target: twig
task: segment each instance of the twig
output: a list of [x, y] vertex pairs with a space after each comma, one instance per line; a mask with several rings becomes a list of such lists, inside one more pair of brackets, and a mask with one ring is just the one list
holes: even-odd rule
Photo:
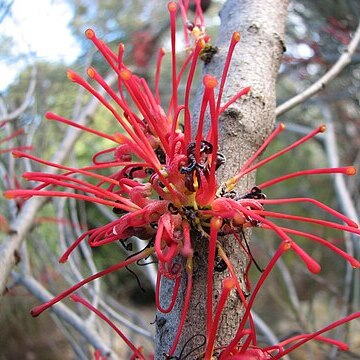
[[58, 328], [69, 343], [75, 355], [77, 360], [88, 360], [89, 356], [90, 355], [85, 353], [85, 349], [83, 349], [87, 344], [88, 343], [83, 343], [80, 345], [76, 340], [70, 330], [74, 330], [70, 327], [69, 326], [69, 330], [57, 315], [49, 313]]
[[[103, 343], [101, 336], [95, 332], [77, 315], [63, 304], [59, 303], [52, 307], [51, 311], [57, 315], [66, 322], [87, 340], [95, 349], [99, 349], [103, 355], [109, 354], [108, 359], [117, 359], [108, 347]], [[23, 285], [27, 289], [34, 295], [42, 301], [44, 302], [48, 301], [53, 298], [53, 295], [49, 292], [37, 281], [33, 278], [29, 276], [24, 277], [13, 271], [11, 274], [19, 284]]]
[[0, 121], [7, 120], [13, 120], [19, 117], [27, 108], [31, 103], [35, 89], [36, 83], [36, 78], [37, 70], [35, 66], [33, 66], [31, 72], [29, 84], [28, 88], [23, 101], [21, 105], [16, 109], [10, 113], [4, 114], [0, 119]]
[[300, 302], [295, 285], [289, 270], [284, 261], [280, 258], [276, 264], [280, 271], [281, 277], [282, 277], [285, 284], [285, 287], [288, 293], [289, 298], [291, 305], [292, 308], [298, 322], [304, 329], [305, 327], [305, 322], [301, 310], [301, 306]]
[[355, 52], [358, 45], [360, 41], [360, 22], [356, 31], [351, 41], [348, 46], [343, 53], [339, 58], [335, 64], [318, 80], [308, 88], [306, 90], [290, 99], [276, 108], [276, 116], [280, 116], [287, 111], [301, 103], [321, 90], [332, 80], [339, 75], [342, 70], [351, 62], [352, 57]]
[[[335, 175], [334, 184], [336, 195], [343, 212], [351, 219], [358, 223], [359, 221], [355, 207], [345, 182], [344, 176], [339, 174]], [[333, 124], [330, 112], [328, 108], [322, 107], [323, 114], [326, 120], [327, 130], [325, 138], [325, 147], [330, 167], [335, 167], [339, 166], [339, 161], [336, 138]], [[358, 281], [356, 281], [357, 276], [354, 272], [351, 266], [347, 263], [344, 279], [344, 288], [342, 297], [344, 304], [341, 310], [343, 316], [345, 316], [351, 312], [351, 294], [354, 293], [354, 294], [358, 293]], [[355, 240], [353, 236], [351, 237], [347, 234], [345, 234], [345, 244], [347, 252], [348, 253], [354, 256], [355, 248], [358, 255], [359, 253], [358, 239]], [[338, 349], [334, 346], [332, 350], [329, 354], [329, 359], [336, 359]], [[343, 330], [338, 330], [338, 336], [343, 335], [341, 336], [345, 337]], [[352, 288], [352, 283], [357, 289]]]
[[273, 331], [256, 312], [252, 311], [251, 310], [251, 315], [253, 319], [255, 324], [266, 338], [268, 342], [268, 344], [273, 345], [278, 344], [280, 341]]
[[[335, 181], [335, 190], [341, 207], [346, 216], [359, 224], [359, 218], [355, 207], [345, 181], [344, 176], [340, 174], [334, 175]], [[327, 130], [325, 133], [325, 142], [326, 152], [330, 168], [331, 167], [338, 167], [340, 162], [339, 161], [338, 152], [336, 142], [334, 127], [329, 110], [325, 111], [324, 107], [322, 106], [320, 107], [323, 108], [323, 114], [326, 120], [326, 124]]]
[[[47, 200], [45, 197], [33, 197], [26, 202], [20, 211], [16, 219], [12, 222], [11, 227], [14, 233], [5, 237], [4, 241], [0, 248], [0, 297], [2, 297], [6, 288], [6, 282], [11, 270], [16, 263], [16, 254], [19, 248], [19, 247], [31, 228], [37, 213]], [[70, 127], [66, 132], [63, 140], [59, 146], [55, 155], [51, 161], [55, 163], [62, 163], [71, 151], [76, 141], [82, 132], [79, 129]], [[78, 122], [83, 125], [87, 123], [91, 114], [93, 114], [99, 105], [98, 100], [93, 98], [84, 109], [82, 112]], [[110, 75], [106, 80], [110, 86], [115, 80], [117, 75]], [[50, 168], [48, 173], [56, 173], [57, 169]], [[103, 89], [98, 92], [104, 93]]]

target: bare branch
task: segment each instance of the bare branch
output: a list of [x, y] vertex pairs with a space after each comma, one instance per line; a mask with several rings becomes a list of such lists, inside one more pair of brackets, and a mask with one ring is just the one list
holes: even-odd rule
[[[346, 184], [344, 176], [340, 174], [336, 174], [334, 180], [334, 187], [342, 212], [357, 223], [360, 221], [354, 204]], [[327, 130], [325, 138], [325, 147], [330, 167], [335, 167], [339, 166], [339, 159], [335, 132], [331, 114], [328, 108], [322, 107], [323, 114], [326, 120]], [[352, 293], [357, 293], [351, 285], [358, 286], [359, 278], [359, 273], [354, 272], [350, 264], [347, 264], [344, 279], [344, 289], [342, 293], [343, 306], [341, 310], [342, 316], [345, 316], [351, 312], [351, 297]], [[353, 236], [349, 236], [349, 234], [345, 234], [345, 244], [347, 253], [354, 255], [355, 248], [359, 254], [360, 248], [358, 244], [358, 239]], [[329, 359], [333, 359], [337, 358], [338, 349], [334, 346], [331, 352], [329, 352]], [[345, 338], [346, 336], [343, 330], [337, 329], [336, 339]]]
[[33, 94], [35, 90], [36, 82], [36, 77], [37, 71], [36, 66], [32, 66], [29, 84], [29, 85], [23, 101], [21, 105], [16, 109], [10, 113], [6, 114], [3, 115], [0, 119], [0, 121], [7, 120], [13, 120], [17, 118], [27, 109], [31, 102], [33, 98]]
[[[55, 306], [50, 310], [74, 328], [80, 334], [96, 349], [98, 349], [105, 355], [109, 354], [111, 359], [115, 359], [117, 358], [111, 351], [111, 349], [106, 346], [102, 340], [102, 337], [98, 334], [92, 329], [77, 315], [66, 306], [60, 303]], [[22, 285], [38, 298], [42, 301], [45, 302], [53, 298], [53, 295], [49, 292], [37, 281], [33, 278], [29, 276], [24, 277], [15, 272], [12, 272], [12, 275], [18, 283]]]
[[290, 99], [276, 108], [276, 116], [279, 116], [296, 106], [303, 102], [315, 94], [320, 91], [331, 81], [340, 74], [341, 71], [350, 63], [353, 56], [357, 48], [360, 41], [360, 22], [354, 35], [353, 38], [346, 49], [329, 71], [324, 74], [321, 78], [304, 91]]
[[[353, 220], [357, 223], [359, 223], [359, 218], [356, 209], [352, 200], [346, 184], [344, 176], [340, 174], [335, 175], [335, 189], [337, 196], [339, 202], [342, 210], [346, 216]], [[325, 144], [326, 152], [330, 168], [331, 167], [338, 167], [340, 163], [338, 153], [333, 122], [332, 122], [330, 113], [323, 108], [323, 113], [326, 119], [327, 130], [325, 134]]]
[[[33, 197], [26, 202], [15, 219], [10, 226], [12, 233], [5, 237], [4, 241], [0, 248], [0, 267], [2, 271], [0, 273], [0, 297], [2, 297], [6, 288], [6, 282], [11, 270], [16, 263], [18, 249], [31, 228], [35, 218], [39, 210], [45, 203], [47, 199], [44, 197]], [[79, 129], [69, 127], [64, 136], [62, 143], [59, 145], [58, 150], [51, 161], [55, 163], [62, 163], [71, 151], [76, 141], [82, 133]], [[89, 121], [90, 117], [99, 105], [97, 99], [93, 98], [83, 110], [79, 118], [78, 124], [84, 125]], [[115, 75], [111, 75], [105, 80], [111, 85], [115, 80]], [[56, 173], [58, 169], [48, 169], [49, 173]], [[100, 93], [104, 93], [104, 90], [99, 90]]]

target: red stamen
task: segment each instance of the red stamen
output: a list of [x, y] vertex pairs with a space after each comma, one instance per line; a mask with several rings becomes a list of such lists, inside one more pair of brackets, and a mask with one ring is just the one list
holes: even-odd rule
[[[205, 87], [204, 91], [199, 115], [198, 128], [196, 133], [195, 142], [196, 143], [195, 148], [195, 156], [197, 163], [200, 159], [200, 154], [201, 142], [203, 139], [203, 129], [205, 117], [205, 111], [206, 109], [209, 96], [210, 90], [209, 88]], [[204, 82], [205, 78], [205, 76], [203, 80]]]
[[32, 309], [30, 314], [34, 317], [36, 317], [44, 311], [55, 304], [74, 292], [83, 286], [92, 281], [103, 276], [116, 271], [149, 256], [154, 252], [154, 248], [145, 248], [141, 253], [137, 254], [126, 260], [120, 263], [111, 266], [106, 269], [99, 272], [90, 276], [64, 291], [49, 301]]
[[347, 166], [349, 167], [327, 168], [322, 168], [299, 171], [281, 176], [258, 185], [259, 188], [262, 189], [273, 185], [286, 180], [289, 179], [305, 175], [333, 174], [342, 173], [342, 174], [351, 176], [355, 174], [356, 173], [356, 169], [351, 166]]
[[190, 23], [188, 18], [187, 15], [188, 5], [185, 9], [184, 2], [181, 0], [178, 3], [181, 11], [181, 15], [182, 19], [184, 36], [185, 42], [185, 46], [188, 47], [190, 46], [188, 31], [187, 24]]
[[213, 146], [211, 157], [208, 190], [208, 199], [204, 202], [207, 204], [214, 199], [216, 191], [216, 176], [215, 174], [217, 158], [218, 148], [218, 116], [217, 109], [215, 109], [215, 105], [214, 90], [217, 85], [217, 80], [211, 76], [206, 79], [204, 78], [205, 87], [210, 88], [209, 100], [210, 116], [211, 126], [207, 138]]
[[149, 87], [145, 79], [140, 79], [141, 84], [144, 90], [148, 100], [149, 104], [145, 104], [148, 115], [147, 120], [154, 131], [154, 132], [159, 138], [166, 154], [170, 153], [169, 143], [166, 137], [168, 133], [168, 129], [169, 121], [165, 115], [163, 111], [157, 104], [152, 92]]
[[[119, 74], [122, 68], [126, 68], [123, 63], [123, 57], [125, 49], [125, 47], [123, 43], [120, 43], [118, 47], [118, 69], [117, 73]], [[121, 98], [124, 103], [125, 101], [125, 97], [123, 91], [123, 89], [121, 83], [121, 79], [119, 75], [117, 79], [118, 90]]]
[[213, 292], [213, 276], [215, 263], [215, 259], [217, 236], [218, 232], [222, 225], [222, 219], [219, 217], [213, 217], [210, 222], [210, 228], [209, 249], [208, 262], [207, 285], [207, 307], [206, 326], [206, 330], [207, 338], [209, 338], [210, 331], [213, 323], [212, 319], [213, 307], [213, 298], [212, 300]]
[[116, 63], [117, 61], [117, 57], [107, 45], [96, 37], [95, 32], [91, 29], [87, 29], [85, 32], [86, 37], [93, 42], [96, 47], [104, 57], [107, 61], [108, 63], [113, 69], [116, 73], [119, 73], [119, 68]]
[[191, 125], [190, 110], [189, 112], [190, 106], [189, 102], [190, 96], [190, 92], [195, 72], [198, 58], [201, 50], [204, 46], [204, 40], [200, 40], [196, 42], [196, 46], [192, 54], [192, 61], [188, 76], [185, 90], [184, 103], [185, 107], [184, 120], [184, 140], [187, 145], [191, 142]]
[[160, 48], [159, 51], [156, 65], [155, 84], [155, 95], [156, 103], [159, 105], [161, 105], [161, 101], [159, 93], [159, 89], [160, 75], [162, 61], [165, 54], [165, 52], [164, 48]]
[[95, 173], [90, 172], [87, 170], [93, 170], [114, 167], [131, 165], [134, 166], [147, 166], [147, 163], [119, 162], [111, 162], [103, 164], [86, 167], [77, 169], [63, 165], [44, 160], [40, 158], [34, 156], [27, 153], [17, 151], [13, 152], [13, 156], [17, 158], [21, 158], [21, 157], [29, 159], [45, 165], [59, 169], [70, 171], [64, 175], [69, 175], [77, 173], [94, 178], [110, 183], [114, 185], [119, 185], [118, 180], [113, 179], [113, 178], [102, 175]]
[[[341, 350], [346, 351], [344, 350], [348, 350], [348, 345], [341, 341], [333, 339], [319, 335], [319, 336], [314, 337], [314, 339], [323, 342], [336, 346]], [[282, 348], [287, 345], [298, 340], [305, 339], [306, 339], [312, 334], [300, 334], [287, 339], [281, 342], [281, 345], [279, 345], [272, 347], [267, 347], [266, 350], [268, 351], [272, 349], [273, 348], [277, 348], [281, 347]], [[282, 354], [284, 350], [281, 350], [281, 354]]]
[[[149, 144], [144, 134], [140, 130], [138, 133], [143, 139], [139, 139], [126, 124], [112, 105], [98, 92], [86, 81], [77, 74], [70, 70], [69, 69], [68, 74], [69, 78], [83, 87], [94, 96], [110, 111], [115, 118], [124, 128], [128, 134], [135, 141], [136, 145], [134, 153], [137, 154], [146, 161], [153, 164], [155, 168], [159, 166], [158, 161]], [[110, 91], [110, 95], [112, 94], [116, 96], [112, 90], [100, 76], [97, 76], [96, 70], [91, 67], [89, 73], [88, 71], [89, 76], [94, 76], [99, 83], [103, 86], [106, 91]], [[131, 72], [127, 70], [122, 70], [119, 75], [123, 80], [127, 78], [127, 72], [131, 78]], [[115, 136], [113, 141], [119, 142], [119, 136]], [[124, 106], [124, 110], [128, 109], [127, 105], [122, 102], [122, 106]], [[135, 121], [131, 123], [135, 128]], [[129, 112], [129, 116], [131, 116], [131, 112]], [[116, 98], [121, 101], [117, 96]]]
[[74, 241], [60, 258], [59, 261], [59, 263], [64, 263], [68, 261], [68, 258], [73, 250], [90, 234], [94, 231], [94, 229], [84, 233]]
[[[135, 209], [137, 206], [133, 203], [127, 199], [113, 192], [108, 191], [97, 186], [76, 178], [72, 178], [65, 175], [43, 173], [37, 172], [26, 172], [22, 174], [24, 178], [31, 181], [40, 181], [46, 185], [54, 185], [62, 187], [71, 188], [80, 191], [92, 194], [100, 198], [104, 197], [116, 201], [118, 201]], [[70, 182], [74, 182], [76, 184], [71, 184]]]
[[195, 5], [196, 3], [195, 16], [195, 23], [198, 23], [197, 18], [199, 18], [200, 24], [202, 26], [204, 26], [205, 22], [203, 15], [203, 13], [201, 5], [201, 0], [194, 0]]
[[[168, 143], [165, 138], [166, 131], [166, 127], [164, 123], [164, 116], [158, 115], [158, 118], [155, 118], [152, 111], [156, 111], [157, 107], [158, 107], [154, 98], [149, 88], [147, 88], [149, 96], [146, 99], [144, 91], [142, 91], [139, 85], [141, 82], [138, 78], [132, 75], [130, 71], [126, 70], [122, 70], [121, 74], [124, 83], [132, 99], [136, 105], [139, 110], [149, 123], [149, 125], [156, 131], [154, 131], [159, 138], [164, 149], [166, 153], [170, 152]], [[149, 149], [148, 151], [154, 152], [144, 134], [137, 131], [138, 135], [143, 137], [143, 140]], [[142, 81], [142, 85], [145, 83]]]
[[[154, 164], [158, 163], [156, 156], [153, 154], [153, 150], [149, 142], [144, 133], [144, 129], [140, 127], [139, 122], [137, 122], [128, 106], [126, 102], [119, 98], [115, 92], [112, 89], [105, 81], [96, 71], [94, 68], [88, 68], [88, 75], [99, 83], [105, 90], [115, 101], [128, 115], [127, 119], [133, 127], [134, 131], [129, 127], [127, 123], [119, 116], [116, 118], [124, 129], [142, 151], [143, 154], [148, 154]], [[139, 100], [144, 96], [139, 90], [135, 94], [131, 84], [135, 83], [130, 81], [130, 85], [127, 81], [132, 79], [132, 75], [130, 71], [126, 70], [122, 70], [119, 77], [123, 80], [126, 87], [140, 111], [142, 111], [143, 115], [149, 115], [148, 113], [146, 114], [141, 110], [147, 109], [147, 106], [141, 106]], [[161, 130], [159, 136], [161, 139]]]
[[92, 196], [88, 196], [80, 194], [68, 192], [56, 191], [52, 191], [40, 190], [42, 191], [28, 189], [20, 190], [8, 190], [4, 192], [4, 196], [8, 199], [12, 199], [18, 197], [26, 198], [31, 196], [54, 197], [65, 197], [78, 199], [83, 200], [90, 202], [97, 203], [109, 206], [118, 208], [128, 212], [134, 211], [134, 207], [130, 207], [119, 203], [114, 201], [110, 201], [102, 199]]
[[320, 330], [310, 334], [302, 340], [290, 347], [285, 350], [280, 354], [277, 355], [272, 358], [274, 359], [279, 359], [285, 355], [293, 351], [307, 342], [317, 337], [323, 333], [324, 333], [333, 329], [345, 323], [353, 320], [360, 317], [360, 312], [356, 312], [356, 313], [351, 314], [340, 320], [336, 321]]
[[281, 122], [278, 126], [269, 136], [262, 144], [259, 148], [246, 162], [240, 170], [237, 175], [227, 181], [226, 184], [229, 187], [233, 188], [237, 183], [242, 176], [243, 174], [249, 167], [262, 153], [267, 147], [279, 134], [281, 132], [285, 129], [285, 125]]
[[[360, 268], [360, 262], [341, 249], [336, 246], [330, 242], [318, 236], [305, 232], [300, 231], [293, 229], [283, 227], [279, 227], [287, 233], [296, 235], [308, 238], [317, 242], [327, 247], [331, 250], [335, 252], [339, 255], [343, 257], [346, 261], [348, 261], [353, 268]], [[268, 228], [265, 224], [262, 228], [267, 229]]]
[[183, 328], [190, 303], [191, 295], [192, 291], [193, 277], [193, 265], [192, 258], [188, 256], [186, 264], [187, 280], [187, 284], [186, 291], [182, 308], [181, 315], [176, 335], [173, 342], [172, 346], [169, 352], [169, 354], [171, 357], [174, 353], [178, 344]]
[[260, 161], [253, 166], [249, 167], [261, 154], [265, 150], [267, 146], [281, 131], [285, 129], [285, 125], [281, 123], [278, 127], [265, 141], [256, 153], [252, 156], [235, 177], [237, 182], [241, 177], [278, 157], [302, 144], [315, 136], [319, 133], [323, 133], [326, 129], [326, 125], [322, 125], [315, 129], [310, 133], [300, 139], [287, 147], [272, 155]]
[[224, 66], [220, 84], [216, 108], [218, 113], [219, 113], [223, 91], [229, 68], [232, 56], [236, 45], [240, 40], [240, 33], [236, 32], [234, 32], [232, 36], [228, 51], [227, 50], [227, 55]]
[[139, 351], [132, 343], [116, 325], [103, 313], [97, 309], [91, 304], [87, 301], [76, 294], [74, 294], [69, 297], [73, 300], [73, 301], [78, 302], [85, 306], [87, 308], [94, 313], [108, 324], [121, 338], [133, 352], [138, 358], [145, 360], [145, 358]]
[[281, 213], [259, 210], [255, 210], [256, 213], [264, 217], [269, 217], [280, 218], [288, 220], [293, 220], [312, 223], [320, 225], [327, 227], [336, 229], [353, 233], [360, 235], [360, 229], [340, 224], [324, 220], [305, 217], [300, 216]]
[[[69, 70], [68, 75], [70, 79], [83, 87], [89, 92], [93, 95], [112, 113], [115, 118], [124, 128], [128, 134], [137, 144], [135, 153], [150, 163], [154, 164], [155, 167], [159, 166], [158, 161], [149, 144], [144, 134], [140, 130], [137, 135], [141, 134], [142, 138], [141, 140], [136, 136], [134, 134], [119, 115], [118, 113], [110, 103], [84, 79], [73, 71]], [[99, 75], [97, 76], [95, 69], [91, 68], [87, 75], [95, 77], [102, 87], [103, 85], [105, 90], [110, 92], [109, 94], [115, 95], [117, 100], [121, 101], [115, 94], [113, 91]], [[123, 80], [126, 79], [125, 72], [129, 72], [131, 77], [131, 73], [127, 70], [122, 70], [119, 76], [121, 76]], [[122, 102], [122, 106], [126, 109], [128, 109], [127, 105]], [[113, 141], [119, 142], [117, 136], [115, 136]], [[133, 121], [133, 126], [136, 126]]]
[[18, 151], [29, 150], [29, 151], [33, 150], [33, 147], [31, 146], [18, 146], [9, 148], [5, 149], [1, 149], [0, 151], [0, 154], [2, 154], [10, 152]]
[[213, 351], [216, 334], [217, 329], [219, 324], [221, 314], [225, 306], [226, 301], [229, 295], [231, 290], [235, 287], [235, 282], [233, 278], [225, 278], [222, 283], [222, 289], [218, 304], [215, 312], [214, 319], [208, 338], [206, 348], [205, 355], [204, 359], [211, 359]]
[[[217, 247], [218, 254], [221, 258], [226, 264], [230, 274], [235, 282], [235, 286], [239, 297], [241, 300], [244, 307], [245, 308], [248, 306], [247, 301], [242, 290], [238, 279], [235, 271], [230, 261], [225, 252], [219, 244]], [[256, 334], [255, 333], [255, 325], [251, 314], [250, 312], [249, 319], [249, 323], [252, 333]], [[248, 253], [246, 249], [243, 245], [241, 239], [235, 235], [237, 235], [236, 233], [234, 234], [237, 239], [239, 243], [243, 248], [246, 253]]]
[[23, 134], [25, 129], [21, 128], [17, 130], [11, 134], [4, 138], [0, 140], [0, 144], [1, 144], [10, 140], [18, 136]]
[[[176, 72], [177, 74], [176, 65], [176, 18], [177, 6], [176, 2], [172, 1], [168, 3], [168, 9], [170, 17], [171, 44], [172, 69], [172, 91], [171, 106], [173, 110], [174, 115], [175, 114], [177, 107], [177, 83], [176, 81], [177, 77]], [[170, 112], [169, 115], [170, 117]]]
[[231, 105], [237, 100], [241, 97], [248, 94], [251, 90], [251, 87], [246, 87], [243, 89], [235, 95], [225, 104], [219, 109], [219, 115], [221, 114]]
[[288, 203], [305, 202], [309, 202], [313, 204], [327, 212], [332, 215], [343, 221], [349, 226], [356, 228], [358, 228], [358, 224], [347, 217], [341, 213], [335, 210], [319, 201], [312, 198], [285, 198], [283, 199], [261, 199], [258, 201], [262, 204], [284, 204]]
[[98, 136], [112, 141], [118, 143], [117, 139], [115, 137], [99, 131], [77, 123], [60, 116], [56, 114], [51, 112], [47, 112], [45, 115], [46, 119], [50, 120], [54, 120], [77, 128], [90, 133], [94, 134]]
[[286, 242], [282, 242], [279, 247], [271, 259], [269, 263], [260, 277], [254, 289], [249, 301], [248, 305], [245, 310], [243, 317], [237, 331], [236, 335], [220, 356], [220, 360], [227, 360], [232, 350], [236, 347], [240, 340], [243, 335], [243, 330], [249, 316], [250, 316], [250, 312], [258, 292], [268, 276], [274, 267], [278, 259], [283, 255], [285, 251], [289, 250], [292, 245]]
[[308, 254], [299, 246], [294, 242], [293, 242], [291, 247], [294, 252], [302, 259], [307, 266], [310, 272], [315, 273], [316, 273], [320, 272], [321, 268], [319, 264]]
[[[162, 276], [163, 276], [160, 271], [158, 271], [156, 284], [155, 297], [156, 308], [161, 312], [163, 313], [167, 313], [171, 312], [176, 302], [179, 288], [181, 283], [181, 276], [177, 276], [174, 281], [174, 286], [172, 295], [171, 300], [167, 308], [163, 308], [161, 305], [160, 301], [161, 283]], [[169, 278], [168, 281], [170, 281]]]

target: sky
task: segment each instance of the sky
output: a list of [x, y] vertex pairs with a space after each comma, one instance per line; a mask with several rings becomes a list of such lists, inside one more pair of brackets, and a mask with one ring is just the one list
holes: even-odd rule
[[[65, 1], [57, 0], [14, 0], [11, 10], [11, 14], [6, 17], [0, 25], [0, 36], [5, 35], [10, 37], [15, 41], [15, 46], [11, 48], [12, 55], [17, 56], [17, 55], [34, 54], [33, 59], [43, 59], [49, 61], [63, 61], [68, 64], [77, 58], [80, 49], [67, 26], [71, 18], [71, 10]], [[6, 63], [0, 57], [0, 91], [4, 90], [16, 77], [28, 60], [17, 60], [10, 63]]]

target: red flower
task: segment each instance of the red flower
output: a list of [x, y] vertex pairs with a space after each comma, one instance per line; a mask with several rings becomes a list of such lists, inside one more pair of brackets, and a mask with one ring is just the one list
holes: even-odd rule
[[[193, 139], [189, 101], [193, 78], [201, 51], [209, 39], [206, 35], [200, 9], [194, 24], [190, 26], [187, 17], [187, 3], [179, 2], [183, 19], [194, 43], [182, 68], [178, 71], [175, 49], [175, 22], [177, 3], [169, 2], [172, 53], [172, 95], [166, 111], [162, 105], [158, 89], [160, 65], [165, 52], [160, 51], [155, 89], [151, 90], [145, 80], [132, 73], [123, 61], [124, 46], [120, 43], [117, 55], [89, 29], [86, 33], [87, 38], [92, 41], [118, 77], [117, 90], [112, 89], [94, 68], [89, 68], [86, 74], [106, 91], [107, 97], [102, 96], [89, 82], [69, 69], [68, 77], [96, 97], [113, 116], [117, 130], [111, 135], [78, 124], [53, 113], [46, 113], [47, 119], [71, 125], [113, 142], [114, 146], [93, 155], [93, 165], [79, 169], [52, 163], [18, 151], [13, 155], [26, 158], [63, 170], [62, 174], [57, 175], [35, 172], [23, 174], [26, 179], [42, 183], [31, 190], [10, 190], [5, 192], [6, 197], [57, 196], [72, 197], [109, 206], [119, 215], [118, 219], [95, 229], [91, 229], [78, 238], [60, 259], [63, 263], [80, 242], [87, 239], [89, 245], [95, 247], [136, 236], [147, 242], [143, 251], [84, 280], [32, 311], [34, 317], [88, 282], [154, 254], [158, 260], [158, 278], [156, 290], [156, 305], [161, 312], [170, 312], [174, 306], [183, 272], [187, 273], [187, 286], [179, 328], [169, 354], [174, 355], [189, 306], [192, 288], [193, 254], [190, 232], [209, 241], [207, 308], [212, 309], [212, 287], [215, 256], [216, 252], [228, 266], [231, 277], [224, 281], [224, 287], [214, 315], [210, 309], [207, 315], [207, 334], [206, 357], [211, 358], [220, 315], [230, 291], [237, 291], [246, 309], [235, 338], [222, 353], [222, 358], [242, 359], [247, 358], [265, 359], [274, 349], [257, 349], [255, 328], [245, 329], [255, 297], [280, 256], [292, 249], [313, 273], [320, 271], [320, 265], [291, 238], [293, 234], [302, 236], [327, 247], [341, 256], [355, 267], [360, 267], [359, 262], [326, 240], [312, 234], [278, 226], [270, 219], [279, 218], [312, 223], [353, 233], [360, 234], [356, 224], [341, 214], [316, 200], [308, 198], [266, 199], [263, 190], [277, 183], [300, 176], [335, 173], [353, 175], [356, 169], [349, 167], [305, 170], [275, 178], [250, 189], [243, 195], [233, 190], [243, 176], [302, 144], [326, 129], [322, 126], [284, 149], [260, 161], [255, 162], [268, 145], [284, 128], [283, 123], [278, 127], [235, 176], [222, 184], [217, 184], [216, 171], [226, 161], [218, 151], [218, 118], [235, 101], [249, 92], [250, 88], [240, 90], [228, 103], [222, 104], [222, 95], [233, 50], [241, 38], [237, 32], [232, 37], [222, 76], [219, 81], [209, 74], [203, 77], [204, 92], [201, 104], [196, 135]], [[258, 281], [249, 300], [245, 299], [232, 266], [217, 240], [220, 235], [233, 234], [237, 239], [246, 227], [261, 227], [275, 232], [281, 241], [278, 249]], [[345, 224], [267, 211], [264, 206], [290, 202], [309, 202], [335, 217]], [[159, 302], [161, 280], [164, 276], [173, 282], [173, 297], [166, 309]], [[209, 131], [204, 134], [205, 111], [209, 112]], [[179, 93], [181, 79], [185, 82], [185, 94]], [[184, 259], [184, 266], [175, 259], [180, 254]], [[110, 174], [106, 176], [97, 172], [106, 168]], [[240, 340], [245, 336], [251, 339], [239, 346]], [[104, 156], [112, 156], [112, 160], [102, 160]], [[84, 180], [77, 178], [78, 173], [82, 175]], [[276, 349], [281, 353], [283, 344]], [[133, 347], [134, 355], [139, 350]], [[183, 79], [187, 67], [188, 75]], [[65, 190], [55, 190], [58, 186]]]

